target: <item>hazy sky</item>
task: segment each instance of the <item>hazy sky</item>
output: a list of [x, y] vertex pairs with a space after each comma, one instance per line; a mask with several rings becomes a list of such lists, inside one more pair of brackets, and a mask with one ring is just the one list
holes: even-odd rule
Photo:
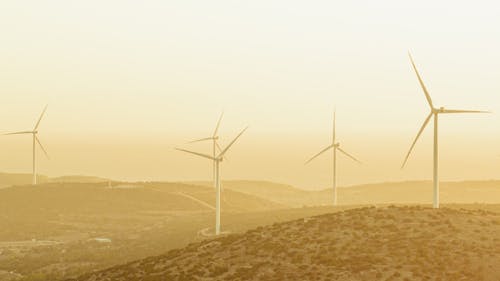
[[[495, 114], [479, 116], [443, 116], [440, 121], [441, 147], [441, 179], [447, 180], [500, 178], [500, 9], [495, 1], [193, 1], [3, 1], [0, 6], [0, 132], [31, 129], [45, 104], [50, 105], [41, 127], [40, 138], [51, 155], [51, 160], [45, 160], [39, 152], [39, 171], [47, 175], [86, 174], [133, 180], [169, 180], [210, 179], [210, 162], [172, 150], [176, 145], [208, 153], [210, 144], [187, 145], [185, 141], [210, 135], [221, 110], [226, 112], [221, 128], [222, 144], [226, 143], [246, 125], [251, 127], [230, 152], [222, 170], [225, 179], [261, 179], [285, 182], [308, 188], [327, 187], [331, 177], [331, 157], [325, 155], [305, 167], [302, 162], [330, 143], [332, 110], [337, 107], [339, 137], [343, 147], [367, 164], [360, 166], [344, 158], [339, 159], [339, 181], [340, 185], [389, 180], [430, 179], [432, 175], [431, 125], [418, 143], [405, 171], [399, 169], [404, 156], [428, 111], [425, 99], [408, 60], [407, 50], [411, 50], [436, 105], [451, 107], [492, 110]], [[30, 172], [30, 136], [6, 136], [0, 138], [0, 172]]]

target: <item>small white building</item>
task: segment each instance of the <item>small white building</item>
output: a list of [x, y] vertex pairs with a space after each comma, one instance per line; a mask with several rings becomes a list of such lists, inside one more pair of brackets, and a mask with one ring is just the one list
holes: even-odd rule
[[111, 239], [107, 238], [92, 238], [94, 239], [90, 239], [99, 243], [111, 243], [112, 241]]

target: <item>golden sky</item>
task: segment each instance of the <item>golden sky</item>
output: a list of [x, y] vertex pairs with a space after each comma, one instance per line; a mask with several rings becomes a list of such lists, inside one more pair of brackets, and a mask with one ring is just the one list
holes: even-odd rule
[[[51, 155], [51, 160], [45, 160], [39, 152], [39, 171], [46, 175], [85, 174], [132, 180], [186, 180], [211, 178], [210, 162], [172, 150], [177, 146], [208, 152], [209, 144], [186, 145], [185, 141], [210, 135], [221, 111], [226, 113], [221, 128], [222, 145], [248, 124], [250, 128], [230, 152], [222, 168], [223, 178], [276, 180], [308, 188], [327, 187], [331, 180], [331, 158], [325, 155], [305, 167], [302, 162], [330, 143], [331, 115], [335, 105], [338, 113], [338, 137], [344, 148], [366, 163], [361, 166], [339, 157], [339, 185], [379, 181], [431, 178], [432, 125], [421, 138], [405, 170], [398, 169], [428, 110], [425, 99], [408, 60], [407, 51], [411, 51], [436, 105], [456, 108], [492, 110], [495, 114], [480, 116], [444, 116], [440, 119], [441, 180], [498, 178], [500, 162], [500, 84], [500, 10], [495, 2], [418, 1], [271, 1], [5, 1], [0, 4], [0, 132], [31, 129], [44, 105], [50, 104], [40, 130], [40, 138]], [[8, 136], [0, 138], [0, 172], [30, 172], [31, 143], [28, 136]]]

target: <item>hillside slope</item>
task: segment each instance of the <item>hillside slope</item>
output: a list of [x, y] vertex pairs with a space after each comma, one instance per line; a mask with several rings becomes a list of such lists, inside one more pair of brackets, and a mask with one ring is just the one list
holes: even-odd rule
[[[17, 186], [0, 189], [0, 280], [58, 280], [80, 275], [84, 273], [163, 253], [174, 248], [182, 247], [194, 241], [199, 241], [206, 234], [213, 234], [215, 195], [213, 188], [175, 183], [113, 183], [112, 188], [108, 188], [108, 183], [46, 183], [35, 186]], [[233, 232], [243, 228], [248, 225], [260, 225], [259, 212], [265, 212], [266, 217], [263, 222], [280, 220], [283, 206], [255, 196], [228, 190], [222, 195], [222, 208], [223, 230]], [[270, 211], [279, 211], [276, 216], [270, 215]], [[255, 216], [248, 214], [258, 212]]]
[[[157, 215], [178, 216], [185, 213], [213, 212], [215, 198], [213, 188], [173, 183], [149, 183], [130, 185], [125, 188], [107, 188], [107, 183], [83, 183], [79, 184], [49, 183], [35, 186], [18, 186], [0, 189], [0, 240], [30, 239], [34, 238], [43, 239], [68, 230], [67, 227], [62, 227], [64, 220], [64, 225], [72, 225], [78, 222], [97, 223], [94, 218], [101, 219], [111, 216], [118, 216], [123, 219], [136, 217], [138, 215]], [[241, 212], [277, 209], [284, 207], [258, 197], [228, 190], [223, 196], [221, 204], [223, 212]]]
[[434, 209], [419, 207], [399, 207], [356, 209], [261, 227], [247, 232], [191, 244], [185, 248], [171, 251], [164, 255], [145, 259], [83, 276], [74, 280], [82, 281], [105, 280], [320, 280], [500, 280], [498, 265], [500, 261], [500, 214], [481, 210]]

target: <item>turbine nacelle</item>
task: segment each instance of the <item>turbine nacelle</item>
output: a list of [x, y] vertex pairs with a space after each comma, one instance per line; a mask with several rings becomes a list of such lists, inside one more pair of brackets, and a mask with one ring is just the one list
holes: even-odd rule
[[335, 113], [334, 111], [333, 126], [333, 142], [325, 148], [318, 153], [313, 156], [308, 160], [304, 163], [307, 164], [320, 155], [329, 150], [332, 149], [335, 151], [337, 150], [341, 153], [355, 161], [359, 163], [361, 163], [360, 161], [353, 156], [342, 149], [340, 147], [340, 142], [336, 142], [336, 135], [335, 130], [336, 132], [335, 125]]
[[445, 113], [446, 109], [445, 111], [445, 107], [440, 107], [438, 108], [432, 108], [431, 112], [435, 114], [437, 113], [437, 114], [441, 113]]
[[420, 85], [424, 93], [426, 99], [431, 109], [431, 111], [424, 121], [413, 142], [411, 145], [409, 150], [402, 164], [401, 168], [404, 168], [415, 145], [417, 141], [428, 124], [433, 116], [434, 115], [437, 117], [438, 114], [445, 114], [468, 113], [489, 113], [489, 111], [468, 110], [454, 109], [447, 109], [444, 107], [435, 108], [433, 104], [432, 99], [418, 71], [416, 66], [410, 53], [409, 54], [410, 61], [414, 70]]
[[433, 208], [439, 208], [439, 187], [438, 164], [438, 115], [441, 114], [472, 113], [490, 113], [487, 111], [467, 110], [455, 109], [446, 109], [443, 107], [437, 108], [433, 106], [433, 102], [429, 93], [424, 83], [422, 78], [419, 73], [416, 66], [410, 53], [408, 53], [410, 60], [412, 66], [414, 70], [420, 85], [424, 93], [426, 99], [431, 111], [424, 121], [408, 151], [401, 167], [404, 168], [416, 143], [430, 121], [434, 116], [434, 124], [433, 167]]
[[174, 148], [177, 150], [192, 154], [218, 162], [222, 162], [224, 157], [226, 153], [229, 149], [236, 141], [248, 128], [247, 126], [246, 128], [241, 131], [225, 148], [221, 150], [221, 152], [217, 155], [215, 157], [207, 154], [201, 153], [196, 152], [178, 148]]
[[32, 134], [33, 138], [33, 180], [32, 184], [35, 185], [37, 184], [36, 165], [36, 155], [35, 151], [37, 143], [41, 149], [44, 153], [47, 158], [50, 159], [48, 154], [37, 136], [38, 132], [39, 133], [38, 129], [44, 115], [47, 109], [47, 105], [46, 105], [43, 110], [34, 127], [32, 131], [22, 131], [4, 134], [5, 135], [15, 135], [28, 134]]
[[[181, 151], [205, 158], [214, 161], [214, 182], [216, 194], [216, 199], [215, 214], [216, 212], [215, 234], [218, 235], [220, 234], [220, 199], [221, 187], [220, 170], [219, 165], [224, 159], [226, 153], [230, 148], [237, 140], [248, 128], [247, 127], [241, 131], [224, 149], [220, 149], [220, 153], [217, 155], [215, 155], [215, 148], [214, 151], [214, 155], [210, 155], [187, 150], [178, 148], [174, 149]], [[217, 135], [217, 129], [214, 134], [213, 137], [214, 139]], [[220, 119], [216, 127], [219, 128]], [[214, 146], [216, 143], [214, 141]]]
[[337, 152], [346, 156], [356, 162], [361, 164], [361, 162], [353, 156], [344, 150], [340, 148], [340, 142], [336, 142], [336, 113], [334, 109], [333, 118], [332, 135], [332, 139], [331, 144], [326, 147], [306, 161], [305, 164], [307, 164], [322, 154], [332, 149], [333, 151], [332, 155], [333, 157], [333, 184], [332, 182], [333, 188], [333, 205], [336, 206], [337, 204], [337, 183], [336, 179], [337, 161]]

